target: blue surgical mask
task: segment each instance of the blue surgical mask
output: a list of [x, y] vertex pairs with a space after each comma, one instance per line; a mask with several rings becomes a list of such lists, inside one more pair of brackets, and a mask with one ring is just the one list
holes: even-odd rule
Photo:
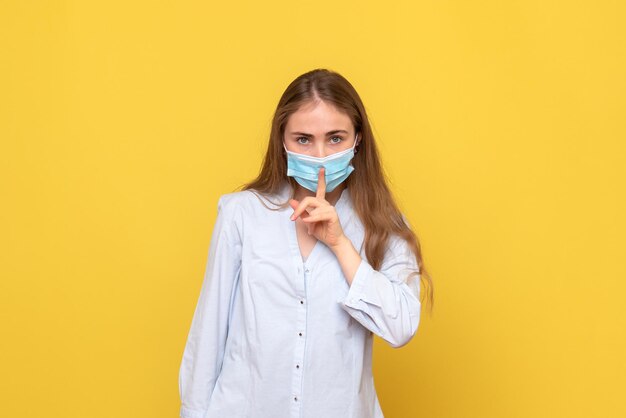
[[358, 135], [356, 135], [354, 143], [351, 148], [323, 157], [314, 157], [303, 154], [288, 151], [284, 143], [283, 145], [287, 154], [287, 176], [293, 177], [302, 186], [311, 191], [316, 192], [318, 180], [318, 172], [321, 167], [325, 167], [325, 173], [326, 191], [330, 192], [346, 179], [355, 168], [350, 164], [353, 157]]

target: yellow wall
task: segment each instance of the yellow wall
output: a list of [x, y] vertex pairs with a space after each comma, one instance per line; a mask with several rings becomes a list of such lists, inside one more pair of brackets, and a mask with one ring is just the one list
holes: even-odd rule
[[433, 317], [424, 314], [415, 340], [396, 351], [377, 338], [374, 361], [377, 390], [387, 418], [626, 417], [626, 291], [625, 246], [625, 6], [619, 1], [427, 1], [377, 2], [350, 1], [196, 2], [114, 1], [51, 2], [14, 0], [0, 3], [0, 336], [0, 416], [77, 418], [174, 417], [178, 414], [178, 366], [200, 288], [218, 197], [257, 174], [275, 104], [287, 84], [299, 74], [319, 66], [337, 70], [354, 83], [369, 111], [398, 200], [421, 238], [426, 262], [435, 279], [436, 303]]

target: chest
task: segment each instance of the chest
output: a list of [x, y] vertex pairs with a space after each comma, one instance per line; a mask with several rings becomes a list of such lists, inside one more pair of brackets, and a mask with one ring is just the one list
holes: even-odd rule
[[318, 240], [313, 236], [308, 234], [307, 225], [299, 217], [296, 221], [296, 232], [299, 249], [303, 260], [306, 260], [313, 249]]

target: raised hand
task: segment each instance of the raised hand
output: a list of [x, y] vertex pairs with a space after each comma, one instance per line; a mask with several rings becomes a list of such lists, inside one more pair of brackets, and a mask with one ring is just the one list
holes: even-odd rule
[[299, 216], [307, 225], [308, 233], [324, 243], [332, 249], [337, 247], [345, 241], [345, 236], [338, 217], [335, 207], [328, 202], [325, 198], [326, 189], [325, 176], [325, 170], [322, 166], [318, 174], [318, 182], [316, 196], [307, 196], [299, 202], [293, 198], [289, 202], [294, 211], [290, 219], [295, 221]]

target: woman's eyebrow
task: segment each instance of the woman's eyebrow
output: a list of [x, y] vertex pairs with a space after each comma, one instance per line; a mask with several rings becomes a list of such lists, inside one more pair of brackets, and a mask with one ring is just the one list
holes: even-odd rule
[[[326, 135], [330, 135], [338, 133], [344, 133], [348, 134], [348, 131], [339, 129], [341, 130], [335, 130], [327, 132]], [[315, 135], [311, 134], [302, 132], [291, 132], [292, 135], [299, 135], [303, 136], [312, 137]]]

